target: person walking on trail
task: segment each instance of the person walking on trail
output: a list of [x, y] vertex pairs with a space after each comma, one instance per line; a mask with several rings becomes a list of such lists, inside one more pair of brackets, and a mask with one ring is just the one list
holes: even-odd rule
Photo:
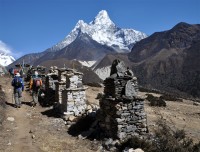
[[38, 102], [38, 97], [40, 89], [42, 85], [42, 79], [38, 76], [38, 72], [36, 70], [30, 81], [30, 89], [32, 93], [32, 99], [33, 97], [32, 106], [36, 106], [36, 105]]
[[16, 73], [13, 79], [11, 84], [12, 84], [14, 91], [15, 106], [16, 108], [20, 108], [21, 106], [22, 91], [24, 91], [24, 83], [22, 79], [23, 78], [21, 78], [19, 73]]

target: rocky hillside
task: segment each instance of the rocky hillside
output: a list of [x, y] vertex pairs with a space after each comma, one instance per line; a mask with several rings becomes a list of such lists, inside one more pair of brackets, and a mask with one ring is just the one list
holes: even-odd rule
[[49, 66], [55, 65], [59, 67], [57, 68], [63, 68], [65, 66], [67, 68], [73, 68], [83, 73], [84, 73], [83, 78], [83, 83], [88, 85], [95, 86], [101, 86], [99, 85], [103, 82], [102, 81], [98, 76], [98, 75], [91, 70], [91, 68], [84, 66], [77, 61], [75, 60], [68, 60], [64, 58], [60, 58], [58, 59], [45, 61], [40, 64], [41, 65], [45, 66], [46, 68], [47, 66], [47, 70], [51, 67]]
[[174, 93], [185, 94], [189, 94], [195, 97], [200, 97], [200, 86], [199, 82], [200, 78], [200, 71], [199, 67], [200, 63], [199, 57], [200, 57], [200, 24], [192, 25], [185, 23], [179, 23], [170, 30], [162, 32], [155, 33], [147, 38], [142, 40], [135, 45], [132, 50], [128, 56], [130, 60], [133, 64], [133, 70], [139, 79], [139, 84], [150, 88], [154, 88]]

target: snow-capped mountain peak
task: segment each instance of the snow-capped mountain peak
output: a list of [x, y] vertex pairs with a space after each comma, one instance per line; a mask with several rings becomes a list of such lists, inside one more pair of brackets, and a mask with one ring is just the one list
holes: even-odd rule
[[83, 27], [87, 26], [87, 22], [86, 24], [83, 20], [79, 20], [76, 25], [74, 29], [72, 30], [75, 30], [79, 28], [85, 28]]
[[130, 51], [134, 44], [138, 41], [142, 39], [147, 37], [147, 35], [146, 34], [139, 31], [137, 31], [133, 29], [123, 29], [118, 27], [113, 23], [108, 14], [107, 11], [103, 10], [98, 13], [98, 14], [93, 21], [88, 24], [83, 21], [84, 20], [79, 20], [73, 30], [66, 36], [64, 40], [50, 48], [51, 51], [57, 51], [62, 49], [74, 41], [79, 35], [79, 34], [84, 33], [91, 37], [94, 40], [99, 43], [103, 45], [106, 45], [113, 48], [118, 52]]
[[115, 25], [111, 20], [106, 10], [102, 10], [102, 12], [101, 10], [95, 18], [94, 21], [93, 21], [89, 23], [95, 25], [99, 25], [112, 26], [110, 25], [114, 26]]
[[4, 51], [0, 51], [0, 65], [5, 66], [9, 65], [10, 64], [15, 61], [14, 57], [11, 56], [5, 53], [2, 52]]

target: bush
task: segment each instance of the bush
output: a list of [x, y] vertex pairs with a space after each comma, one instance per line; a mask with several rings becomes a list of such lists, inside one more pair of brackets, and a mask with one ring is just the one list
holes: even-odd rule
[[150, 106], [157, 106], [162, 107], [166, 107], [166, 103], [163, 99], [158, 97], [154, 97], [153, 95], [149, 94], [147, 94], [147, 96], [146, 101], [147, 99], [150, 103]]
[[160, 96], [161, 99], [167, 101], [174, 101], [183, 102], [182, 99], [176, 97], [172, 95], [167, 94], [163, 94], [165, 95]]
[[153, 140], [152, 144], [156, 147], [156, 151], [161, 152], [161, 151], [164, 152], [200, 152], [198, 151], [199, 149], [197, 148], [200, 148], [198, 144], [193, 144], [193, 140], [185, 136], [185, 131], [183, 130], [177, 130], [173, 131], [167, 124], [165, 121], [161, 120], [159, 120], [157, 124], [158, 124], [158, 127], [156, 131], [155, 132], [155, 140]]
[[140, 139], [138, 136], [134, 137], [123, 143], [119, 149], [121, 152], [126, 147], [130, 147], [136, 149], [136, 148], [140, 148], [146, 152], [200, 152], [200, 142], [196, 144], [193, 143], [193, 140], [185, 136], [185, 131], [183, 130], [177, 130], [173, 131], [167, 124], [166, 121], [160, 120], [157, 123], [158, 126], [155, 131], [154, 135], [152, 135], [148, 137], [145, 139]]

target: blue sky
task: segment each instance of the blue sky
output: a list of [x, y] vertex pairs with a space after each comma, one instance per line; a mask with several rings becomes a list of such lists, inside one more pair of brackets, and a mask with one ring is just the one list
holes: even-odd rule
[[162, 31], [170, 29], [179, 22], [186, 22], [192, 24], [200, 24], [200, 0], [0, 0], [0, 49], [4, 47], [11, 52], [15, 57], [19, 57], [22, 55], [34, 52], [41, 52], [62, 40], [73, 29], [77, 22], [81, 19], [88, 23], [93, 20], [99, 11], [103, 10], [107, 11], [111, 19], [118, 27], [125, 28], [132, 28], [143, 32], [149, 35], [158, 31]]

